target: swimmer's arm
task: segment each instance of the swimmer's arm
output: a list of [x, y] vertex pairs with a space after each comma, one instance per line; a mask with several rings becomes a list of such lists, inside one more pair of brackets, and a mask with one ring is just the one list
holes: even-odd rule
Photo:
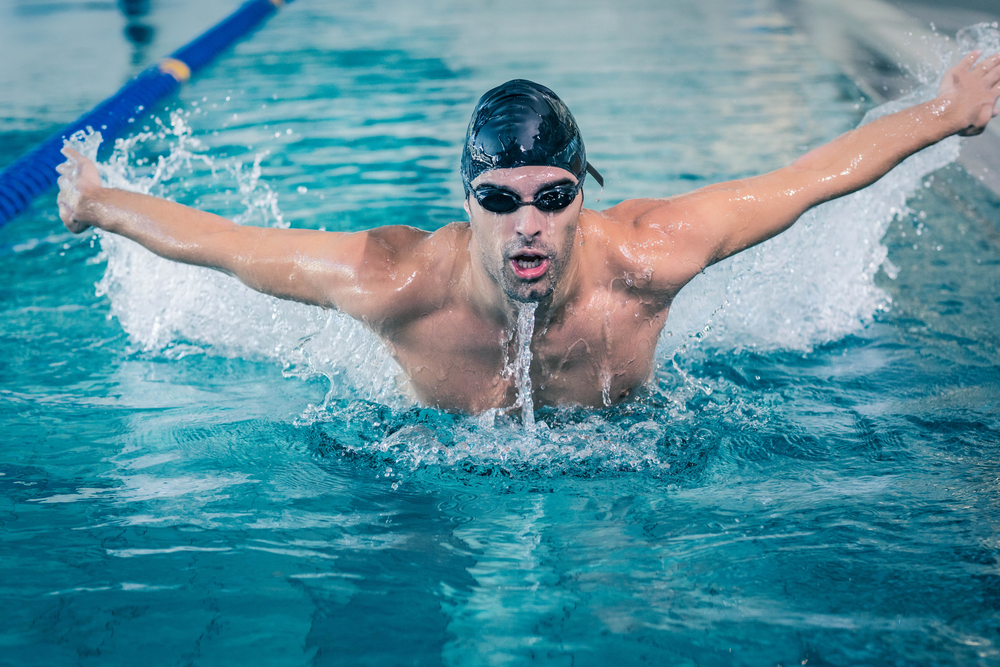
[[1000, 94], [1000, 53], [975, 64], [981, 53], [977, 51], [967, 55], [961, 62], [946, 72], [936, 99], [881, 118], [851, 131], [803, 156], [785, 168], [759, 177], [707, 189], [718, 199], [711, 203], [721, 227], [718, 246], [709, 260], [715, 262], [774, 236], [791, 226], [805, 211], [817, 205], [854, 192], [875, 182], [909, 156], [952, 135], [972, 136], [983, 132], [987, 124], [997, 113], [996, 104]]
[[410, 243], [427, 234], [408, 228], [384, 228], [370, 232], [342, 233], [295, 229], [275, 229], [239, 225], [224, 218], [152, 196], [101, 187], [95, 164], [75, 151], [66, 150], [67, 162], [60, 166], [59, 212], [66, 228], [77, 234], [92, 226], [127, 237], [160, 256], [178, 262], [211, 268], [233, 275], [249, 287], [277, 297], [340, 310], [360, 319], [384, 316], [392, 290], [390, 283], [395, 274], [396, 246]]
[[[661, 202], [636, 200], [636, 225], [643, 229], [667, 229], [680, 255], [698, 266], [698, 270], [766, 240], [786, 230], [809, 208], [867, 187], [912, 154], [953, 134], [969, 136], [981, 133], [997, 113], [996, 104], [1000, 94], [1000, 53], [974, 65], [981, 53], [973, 52], [946, 73], [935, 100], [874, 120], [801, 157], [787, 167], [765, 175], [711, 186]], [[688, 271], [688, 280], [697, 273]]]

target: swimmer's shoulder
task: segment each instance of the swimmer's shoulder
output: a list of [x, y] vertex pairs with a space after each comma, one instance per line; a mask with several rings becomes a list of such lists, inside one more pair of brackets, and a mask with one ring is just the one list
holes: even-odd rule
[[681, 196], [665, 199], [640, 199], [628, 200], [603, 211], [584, 211], [581, 215], [580, 228], [587, 245], [591, 265], [606, 267], [606, 271], [615, 276], [625, 274], [634, 288], [660, 294], [667, 301], [700, 270], [697, 251], [698, 225], [692, 222], [700, 216], [691, 212], [688, 198]]
[[405, 263], [409, 260], [419, 260], [429, 254], [450, 253], [468, 247], [468, 223], [452, 223], [434, 231], [429, 231], [410, 226], [400, 225], [392, 225], [373, 228], [363, 232], [367, 237], [367, 242], [385, 254], [387, 259], [395, 263]]
[[366, 285], [363, 304], [356, 309], [363, 314], [362, 319], [375, 331], [390, 338], [410, 324], [437, 310], [453, 296], [455, 276], [467, 262], [468, 241], [463, 241], [463, 227], [459, 222], [434, 231], [429, 231], [407, 226], [386, 226], [366, 230], [366, 258], [359, 275], [361, 284]]
[[435, 284], [446, 285], [467, 263], [471, 231], [468, 222], [454, 222], [433, 231], [404, 226], [381, 227], [370, 231], [370, 241], [384, 246], [386, 264], [393, 267], [395, 273], [403, 273], [414, 276], [407, 281], [420, 283], [423, 289], [432, 289]]
[[580, 228], [584, 238], [610, 250], [626, 244], [642, 242], [645, 236], [655, 228], [673, 229], [670, 200], [645, 199], [625, 200], [616, 206], [600, 211], [584, 209], [580, 217]]
[[581, 216], [581, 223], [585, 220], [608, 237], [608, 242], [616, 246], [623, 244], [642, 244], [664, 242], [685, 246], [692, 242], [696, 242], [706, 221], [713, 216], [712, 198], [700, 190], [667, 198], [649, 198], [626, 200], [615, 206], [600, 212], [584, 211], [592, 215]]
[[420, 230], [421, 236], [415, 238], [411, 249], [416, 255], [438, 267], [450, 265], [457, 259], [467, 257], [471, 236], [471, 228], [468, 222], [453, 222], [431, 232]]
[[614, 206], [602, 211], [585, 210], [584, 214], [593, 214], [595, 222], [621, 230], [631, 227], [639, 227], [652, 221], [654, 218], [664, 222], [669, 222], [673, 217], [682, 215], [686, 198], [685, 194], [676, 197], [662, 198], [643, 198], [626, 200]]

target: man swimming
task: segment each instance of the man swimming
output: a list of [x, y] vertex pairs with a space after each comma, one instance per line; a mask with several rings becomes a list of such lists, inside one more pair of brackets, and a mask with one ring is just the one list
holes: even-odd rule
[[361, 321], [385, 341], [423, 404], [471, 413], [516, 405], [517, 391], [509, 364], [516, 356], [515, 328], [520, 304], [536, 303], [530, 374], [535, 405], [570, 404], [597, 406], [625, 399], [652, 376], [656, 344], [677, 292], [704, 268], [785, 231], [809, 208], [870, 185], [908, 156], [951, 135], [978, 135], [995, 115], [1000, 89], [1000, 53], [977, 63], [981, 53], [973, 52], [946, 73], [936, 99], [876, 120], [806, 154], [787, 167], [762, 176], [714, 185], [668, 199], [631, 199], [602, 212], [583, 209], [583, 185], [588, 172], [600, 179], [588, 163], [576, 121], [558, 97], [546, 87], [518, 79], [485, 93], [470, 121], [462, 162], [468, 222], [453, 223], [433, 232], [394, 225], [353, 233], [249, 227], [154, 197], [101, 187], [95, 164], [72, 150], [63, 150], [69, 159], [60, 168], [59, 214], [68, 229], [77, 234], [92, 226], [133, 239], [161, 257], [227, 272], [252, 288], [274, 296], [339, 310]]

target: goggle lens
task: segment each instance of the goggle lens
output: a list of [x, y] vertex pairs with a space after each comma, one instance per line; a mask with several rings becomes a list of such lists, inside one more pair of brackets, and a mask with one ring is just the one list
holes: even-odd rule
[[536, 194], [533, 202], [537, 209], [547, 212], [552, 212], [562, 210], [571, 204], [577, 195], [578, 188], [574, 187], [566, 190], [566, 186], [558, 186]]
[[485, 193], [476, 192], [476, 198], [480, 205], [486, 210], [495, 213], [509, 213], [514, 211], [523, 203], [514, 194], [501, 190], [492, 190]]
[[574, 201], [579, 190], [579, 185], [558, 185], [536, 193], [534, 199], [530, 201], [522, 201], [518, 195], [508, 190], [486, 186], [473, 191], [478, 202], [485, 210], [495, 213], [510, 213], [525, 205], [532, 205], [544, 212], [555, 212], [565, 209]]

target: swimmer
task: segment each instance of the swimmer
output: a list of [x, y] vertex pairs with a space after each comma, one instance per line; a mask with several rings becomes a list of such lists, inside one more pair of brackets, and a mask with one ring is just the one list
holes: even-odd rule
[[60, 170], [59, 216], [74, 234], [95, 227], [130, 238], [164, 258], [224, 271], [259, 292], [339, 311], [361, 321], [386, 343], [424, 405], [471, 413], [516, 405], [517, 391], [509, 364], [517, 355], [516, 326], [520, 304], [537, 303], [530, 372], [534, 404], [600, 406], [625, 400], [652, 377], [656, 345], [672, 302], [682, 287], [708, 266], [783, 232], [810, 208], [872, 184], [908, 156], [951, 135], [979, 135], [994, 115], [1000, 91], [1000, 53], [981, 61], [975, 51], [946, 73], [935, 99], [866, 124], [766, 175], [713, 185], [668, 199], [633, 199], [601, 212], [583, 208], [585, 178], [601, 179], [589, 164], [576, 122], [563, 102], [549, 88], [521, 79], [487, 91], [472, 114], [461, 166], [468, 220], [430, 232], [400, 225], [349, 233], [242, 226], [212, 214], [153, 197], [102, 187], [95, 164], [67, 147]]

